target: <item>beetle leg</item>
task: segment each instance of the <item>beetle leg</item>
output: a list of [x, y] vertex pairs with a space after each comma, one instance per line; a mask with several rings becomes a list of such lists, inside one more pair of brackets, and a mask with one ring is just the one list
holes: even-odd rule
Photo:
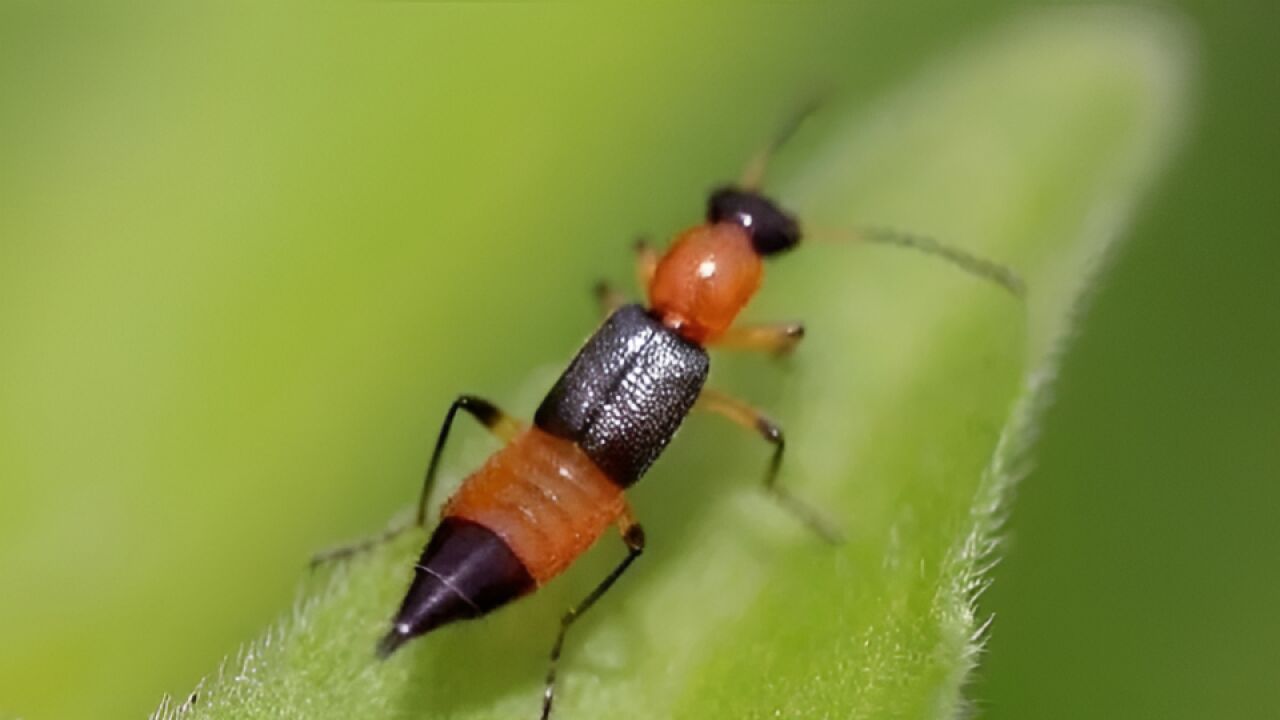
[[799, 323], [777, 323], [773, 324], [745, 325], [731, 328], [714, 341], [713, 345], [717, 348], [765, 352], [780, 356], [788, 355], [805, 336], [805, 327]]
[[508, 442], [523, 429], [523, 423], [504, 412], [491, 402], [472, 395], [461, 395], [452, 404], [446, 414], [424, 477], [414, 522], [394, 527], [377, 536], [358, 542], [318, 553], [310, 560], [312, 568], [366, 551], [393, 539], [411, 527], [421, 527], [425, 525], [429, 498], [435, 482], [442, 453], [449, 437], [453, 422], [459, 410], [464, 410], [501, 439]]
[[622, 537], [628, 548], [628, 555], [579, 603], [562, 616], [558, 633], [550, 653], [548, 670], [546, 675], [541, 720], [549, 720], [553, 704], [557, 669], [566, 634], [572, 624], [596, 603], [616, 582], [643, 552], [645, 545], [645, 536], [642, 526], [635, 521], [628, 508], [618, 522]]
[[780, 427], [755, 408], [731, 396], [708, 388], [699, 397], [697, 407], [720, 415], [743, 427], [754, 431], [773, 445], [774, 449], [763, 479], [764, 490], [779, 501], [781, 505], [829, 543], [837, 544], [843, 541], [842, 535], [822, 514], [807, 503], [793, 495], [785, 488], [778, 484], [777, 479], [786, 445], [784, 433]]

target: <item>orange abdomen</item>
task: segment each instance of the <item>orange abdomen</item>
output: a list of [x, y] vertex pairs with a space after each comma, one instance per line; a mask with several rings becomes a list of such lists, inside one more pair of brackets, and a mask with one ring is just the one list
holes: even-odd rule
[[463, 518], [482, 525], [501, 537], [524, 565], [539, 586], [562, 572], [623, 514], [627, 505], [621, 488], [604, 474], [577, 445], [533, 427], [524, 431], [467, 478], [443, 509], [443, 516]]

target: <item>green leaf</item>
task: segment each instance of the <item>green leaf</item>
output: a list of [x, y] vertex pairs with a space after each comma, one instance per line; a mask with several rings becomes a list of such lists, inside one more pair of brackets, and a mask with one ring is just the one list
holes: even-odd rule
[[[815, 242], [772, 266], [765, 293], [750, 314], [756, 319], [804, 318], [810, 333], [796, 354], [783, 364], [719, 356], [712, 383], [768, 408], [790, 438], [782, 483], [836, 517], [849, 539], [838, 548], [822, 544], [757, 489], [768, 448], [739, 430], [696, 417], [632, 498], [650, 538], [649, 553], [568, 637], [557, 718], [954, 717], [963, 707], [962, 686], [976, 659], [985, 623], [974, 611], [1011, 485], [1025, 466], [1038, 412], [1052, 383], [1056, 358], [1092, 278], [1178, 136], [1188, 65], [1181, 29], [1149, 12], [1058, 12], [1022, 20], [939, 59], [917, 79], [871, 107], [826, 112], [799, 136], [773, 186], [821, 240], [822, 228], [853, 228], [869, 221], [929, 235], [1017, 268], [1028, 284], [1026, 302], [935, 259], [891, 247]], [[209, 678], [187, 703], [164, 701], [157, 718], [534, 718], [546, 656], [560, 613], [588, 590], [624, 552], [611, 537], [539, 594], [482, 621], [448, 628], [415, 642], [385, 664], [374, 660], [373, 647], [403, 593], [424, 534], [414, 533], [307, 583], [293, 612]], [[524, 393], [533, 398], [548, 384], [544, 372]], [[469, 466], [458, 460], [451, 470], [454, 482]]]

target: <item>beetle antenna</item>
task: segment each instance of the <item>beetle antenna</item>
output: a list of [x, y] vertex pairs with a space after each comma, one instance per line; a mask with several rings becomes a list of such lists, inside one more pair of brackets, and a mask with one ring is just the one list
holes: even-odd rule
[[747, 190], [759, 190], [764, 179], [770, 160], [795, 134], [804, 121], [823, 104], [823, 95], [815, 94], [812, 98], [800, 105], [786, 120], [766, 146], [761, 149], [746, 165], [740, 177], [739, 186]]
[[820, 230], [813, 233], [819, 242], [827, 239], [877, 243], [907, 248], [937, 257], [970, 274], [1000, 286], [1019, 299], [1024, 299], [1026, 290], [1025, 282], [1013, 269], [956, 247], [945, 244], [932, 237], [905, 232], [890, 228], [870, 227], [846, 232]]

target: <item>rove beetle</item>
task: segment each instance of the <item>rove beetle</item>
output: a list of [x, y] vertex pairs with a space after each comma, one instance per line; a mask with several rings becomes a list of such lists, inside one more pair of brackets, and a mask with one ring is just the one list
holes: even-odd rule
[[[414, 524], [426, 526], [427, 506], [445, 444], [459, 409], [466, 412], [507, 444], [462, 482], [446, 504], [415, 569], [413, 581], [375, 652], [384, 660], [410, 640], [452, 622], [480, 617], [534, 591], [564, 571], [611, 526], [617, 526], [629, 553], [576, 605], [564, 614], [550, 654], [540, 718], [548, 720], [553, 705], [557, 665], [567, 631], [625, 572], [645, 549], [645, 533], [630, 509], [624, 492], [645, 474], [694, 407], [717, 413], [762, 436], [774, 449], [763, 479], [766, 491], [828, 542], [839, 542], [840, 536], [817, 512], [775, 483], [786, 443], [781, 428], [756, 409], [728, 395], [703, 387], [709, 371], [708, 347], [727, 347], [784, 354], [805, 335], [802, 324], [734, 326], [734, 320], [762, 284], [764, 261], [794, 249], [803, 237], [797, 220], [757, 190], [770, 156], [785, 142], [812, 108], [806, 108], [750, 163], [739, 183], [714, 190], [708, 199], [704, 222], [682, 232], [661, 256], [641, 240], [637, 245], [637, 273], [649, 305], [624, 304], [620, 295], [601, 282], [596, 294], [608, 318], [584, 345], [539, 406], [530, 426], [508, 415], [491, 402], [472, 395], [460, 395], [448, 409], [425, 475]], [[924, 237], [875, 230], [859, 232], [855, 239], [909, 247], [940, 257], [1021, 297], [1022, 282], [1010, 269]], [[315, 564], [351, 555], [395, 536], [403, 526], [375, 539], [316, 556]]]

